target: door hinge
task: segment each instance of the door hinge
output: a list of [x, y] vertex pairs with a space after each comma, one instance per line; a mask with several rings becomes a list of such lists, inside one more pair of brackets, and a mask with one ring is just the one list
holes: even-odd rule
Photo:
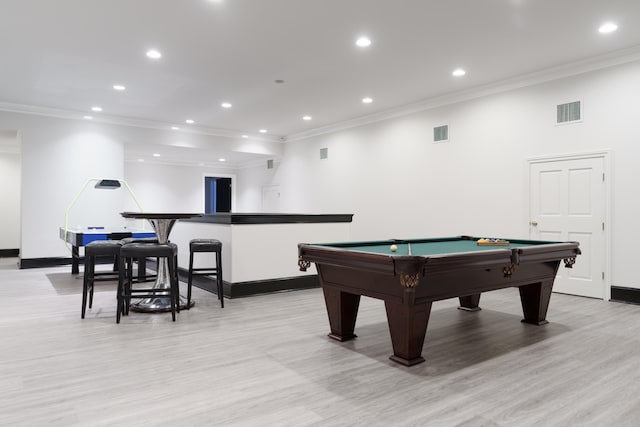
[[602, 278], [603, 282], [605, 278], [605, 274], [603, 271], [602, 273]]
[[603, 173], [602, 176], [602, 180], [604, 183], [605, 179], [605, 173]]
[[606, 223], [602, 222], [602, 229], [604, 232], [605, 228], [605, 224]]

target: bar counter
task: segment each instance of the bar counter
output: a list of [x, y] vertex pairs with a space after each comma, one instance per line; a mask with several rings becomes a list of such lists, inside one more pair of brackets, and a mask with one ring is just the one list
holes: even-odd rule
[[[306, 214], [284, 213], [218, 213], [177, 221], [171, 235], [171, 241], [179, 246], [179, 266], [183, 269], [187, 269], [189, 257], [189, 240], [197, 238], [213, 238], [221, 241], [223, 245], [222, 257], [224, 296], [231, 298], [278, 291], [319, 287], [316, 271], [312, 268], [305, 272], [300, 272], [297, 263], [297, 243], [313, 243], [349, 241], [353, 214]], [[213, 254], [196, 254], [195, 264], [213, 264]], [[216, 290], [213, 281], [194, 281], [195, 285], [208, 290]]]

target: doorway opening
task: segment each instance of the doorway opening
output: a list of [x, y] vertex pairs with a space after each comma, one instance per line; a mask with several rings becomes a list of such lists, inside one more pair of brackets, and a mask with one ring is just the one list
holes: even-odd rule
[[205, 214], [228, 213], [232, 211], [233, 199], [232, 195], [233, 191], [232, 181], [232, 177], [205, 176], [204, 188]]

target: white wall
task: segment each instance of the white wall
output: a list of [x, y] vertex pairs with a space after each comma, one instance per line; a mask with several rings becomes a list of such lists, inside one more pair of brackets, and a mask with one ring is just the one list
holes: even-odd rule
[[[150, 212], [195, 212], [199, 213], [204, 211], [204, 176], [235, 176], [235, 170], [231, 168], [194, 167], [151, 164], [135, 162], [125, 162], [125, 178], [137, 197], [144, 210]], [[130, 210], [138, 210], [133, 201], [129, 198], [126, 202], [125, 207]]]
[[0, 152], [0, 250], [5, 249], [18, 249], [20, 246], [20, 165], [21, 163], [20, 154]]
[[[64, 225], [65, 211], [87, 180], [91, 178], [121, 178], [123, 174], [123, 140], [90, 123], [16, 115], [13, 119], [3, 114], [0, 119], [10, 120], [22, 130], [22, 223], [21, 258], [44, 258], [70, 255], [69, 250], [59, 238], [58, 229]], [[96, 190], [90, 185], [69, 212], [69, 226], [110, 226], [118, 223], [118, 207], [122, 205], [121, 198], [122, 191], [116, 190]]]
[[[260, 169], [239, 171], [239, 182], [247, 186], [241, 192], [252, 191], [264, 185], [280, 184], [282, 211], [318, 213], [346, 212], [355, 214], [352, 229], [352, 240], [368, 239], [458, 235], [462, 234], [528, 237], [528, 221], [527, 158], [585, 152], [606, 149], [612, 149], [611, 174], [611, 240], [612, 284], [617, 286], [640, 287], [635, 265], [634, 245], [640, 233], [636, 222], [640, 215], [640, 202], [637, 196], [640, 179], [640, 123], [637, 103], [640, 98], [640, 61], [533, 86], [501, 93], [303, 140], [287, 143], [283, 160], [271, 175]], [[559, 126], [555, 124], [556, 104], [581, 100], [584, 112], [582, 123]], [[448, 123], [450, 130], [450, 143], [432, 144], [433, 127]], [[319, 149], [328, 147], [329, 159], [319, 160]]]
[[[162, 145], [171, 152], [189, 149], [176, 144], [174, 131], [109, 124], [79, 119], [61, 118], [0, 111], [0, 129], [14, 129], [20, 131], [22, 143], [20, 251], [23, 259], [70, 257], [70, 249], [59, 237], [59, 228], [65, 223], [65, 211], [88, 179], [93, 178], [121, 179], [125, 177], [124, 149], [126, 144], [135, 143], [147, 148]], [[200, 212], [203, 205], [190, 205], [189, 192], [202, 194], [202, 189], [196, 190], [192, 184], [200, 180], [199, 172], [183, 167], [166, 168], [158, 165], [156, 172], [145, 175], [147, 168], [140, 167], [141, 173], [129, 174], [136, 182], [131, 186], [147, 211], [154, 208], [175, 210], [189, 206]], [[95, 190], [92, 183], [82, 194], [69, 212], [69, 226], [121, 226], [124, 222], [119, 213], [124, 210], [138, 209], [126, 190]], [[184, 135], [191, 148], [222, 147], [239, 153], [282, 154], [282, 144], [275, 142], [258, 142], [196, 134]], [[200, 172], [221, 172], [204, 169]], [[130, 171], [139, 167], [137, 163], [134, 168], [126, 167]], [[142, 188], [135, 188], [139, 181]], [[179, 188], [179, 182], [186, 184]]]

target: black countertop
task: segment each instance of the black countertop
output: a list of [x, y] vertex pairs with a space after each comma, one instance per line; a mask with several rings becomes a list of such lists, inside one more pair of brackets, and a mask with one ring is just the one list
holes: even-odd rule
[[181, 220], [185, 222], [224, 224], [234, 225], [239, 224], [272, 224], [295, 223], [341, 223], [352, 222], [353, 214], [304, 214], [282, 213], [217, 213], [215, 214], [209, 214], [199, 217]]

